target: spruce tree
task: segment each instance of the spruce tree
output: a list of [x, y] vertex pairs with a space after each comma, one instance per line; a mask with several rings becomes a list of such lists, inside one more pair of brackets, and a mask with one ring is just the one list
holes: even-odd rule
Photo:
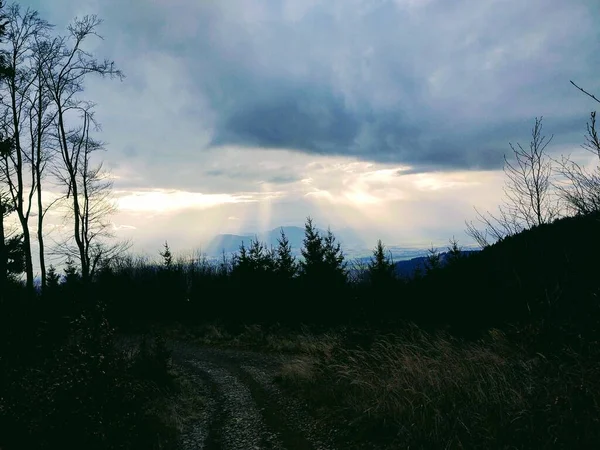
[[393, 279], [395, 278], [393, 261], [386, 255], [385, 248], [381, 240], [378, 240], [377, 245], [373, 252], [373, 255], [369, 264], [368, 269], [369, 276], [371, 283], [377, 285]]
[[304, 277], [309, 278], [316, 276], [323, 271], [325, 252], [323, 239], [313, 223], [311, 217], [308, 217], [305, 226], [305, 235], [301, 252], [303, 259], [300, 263], [301, 270]]
[[428, 254], [425, 263], [425, 269], [427, 274], [437, 270], [441, 267], [441, 256], [438, 250], [432, 246], [428, 251]]
[[293, 255], [291, 245], [282, 227], [280, 234], [280, 238], [278, 238], [278, 246], [276, 250], [275, 269], [276, 273], [281, 279], [288, 280], [293, 278], [296, 276], [298, 269], [296, 259]]
[[171, 251], [167, 241], [165, 241], [164, 247], [164, 251], [158, 253], [160, 254], [160, 255], [163, 259], [163, 266], [166, 270], [170, 270], [172, 267], [173, 260]]
[[55, 290], [59, 287], [60, 281], [60, 276], [57, 272], [55, 267], [51, 264], [50, 266], [47, 273], [47, 288], [50, 290]]
[[323, 240], [324, 256], [324, 261], [325, 269], [328, 273], [331, 276], [335, 279], [346, 279], [346, 270], [345, 256], [341, 248], [341, 244], [337, 242], [335, 237], [330, 228], [327, 229], [327, 234]]
[[272, 251], [269, 251], [264, 243], [260, 242], [256, 236], [255, 239], [251, 241], [248, 254], [250, 261], [252, 271], [255, 272], [265, 273], [273, 271], [274, 267], [274, 263]]
[[453, 237], [450, 241], [450, 247], [448, 247], [448, 262], [451, 263], [456, 261], [462, 257], [462, 248], [458, 246], [458, 241]]
[[71, 285], [79, 281], [80, 277], [79, 272], [73, 259], [69, 256], [67, 259], [66, 264], [64, 271], [65, 279], [65, 284]]

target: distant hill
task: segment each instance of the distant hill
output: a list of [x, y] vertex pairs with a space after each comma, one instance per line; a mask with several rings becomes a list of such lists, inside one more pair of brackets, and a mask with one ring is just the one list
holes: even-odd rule
[[[256, 238], [260, 241], [266, 243], [268, 247], [277, 247], [282, 228], [290, 244], [294, 253], [299, 254], [303, 244], [304, 234], [304, 228], [295, 226], [276, 227], [266, 233], [258, 234], [251, 233], [238, 235], [234, 234], [221, 234], [215, 237], [207, 246], [203, 251], [210, 257], [217, 257], [221, 255], [223, 251], [227, 254], [238, 252], [242, 242], [248, 247], [250, 241]], [[338, 231], [332, 230], [345, 249], [364, 248], [365, 244], [358, 234], [350, 229], [346, 228]], [[318, 229], [321, 234], [325, 234], [327, 230]]]
[[[220, 258], [224, 251], [227, 255], [238, 252], [242, 242], [247, 246], [256, 238], [260, 241], [266, 243], [268, 247], [277, 247], [280, 236], [280, 230], [283, 229], [291, 245], [293, 253], [298, 256], [303, 245], [304, 233], [304, 228], [296, 226], [276, 227], [266, 233], [258, 234], [221, 234], [212, 239], [202, 251], [210, 258]], [[358, 233], [349, 228], [338, 230], [332, 230], [337, 239], [341, 244], [347, 260], [365, 262], [369, 261], [376, 243], [365, 242]], [[415, 268], [424, 261], [428, 249], [387, 245], [386, 249], [397, 263], [398, 273], [404, 276], [411, 276]], [[472, 248], [465, 247], [465, 252], [473, 252]], [[327, 230], [317, 229], [321, 234], [325, 234]]]
[[[403, 278], [412, 278], [417, 270], [424, 271], [427, 258], [427, 256], [419, 256], [413, 258], [397, 261], [394, 264], [396, 276], [397, 275]], [[448, 252], [440, 253], [440, 262], [442, 267], [445, 266], [448, 260]], [[466, 256], [479, 252], [479, 250], [463, 250], [462, 254]], [[370, 263], [371, 257], [362, 257], [357, 260], [366, 264]], [[428, 250], [420, 250], [420, 254], [426, 254]]]
[[420, 320], [454, 323], [457, 329], [477, 328], [481, 330], [507, 322], [530, 321], [535, 317], [563, 321], [588, 321], [589, 328], [600, 327], [600, 310], [597, 299], [600, 292], [598, 254], [600, 250], [600, 214], [591, 214], [587, 216], [561, 218], [552, 223], [534, 227], [500, 241], [431, 275], [415, 282], [413, 288], [424, 300], [418, 304]]
[[265, 233], [259, 234], [243, 234], [239, 235], [233, 234], [221, 234], [215, 237], [208, 245], [204, 251], [207, 255], [212, 257], [219, 256], [224, 252], [229, 254], [238, 252], [243, 242], [247, 247], [251, 240], [257, 239], [270, 247], [274, 247], [278, 245], [278, 241], [282, 228], [294, 251], [299, 253], [304, 236], [304, 228], [293, 226], [288, 226], [273, 229]]

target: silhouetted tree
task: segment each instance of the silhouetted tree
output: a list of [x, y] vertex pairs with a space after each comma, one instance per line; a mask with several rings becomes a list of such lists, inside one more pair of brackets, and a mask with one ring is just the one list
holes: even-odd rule
[[325, 254], [325, 251], [323, 239], [317, 229], [314, 225], [311, 217], [308, 217], [305, 224], [305, 236], [303, 240], [303, 245], [301, 252], [303, 259], [300, 263], [300, 266], [302, 274], [305, 279], [311, 279], [318, 278], [318, 276], [323, 270]]
[[455, 262], [463, 256], [462, 248], [459, 245], [457, 240], [453, 237], [450, 241], [450, 246], [448, 247], [448, 251], [447, 258], [449, 263]]
[[370, 281], [374, 286], [385, 285], [395, 278], [394, 268], [394, 264], [390, 257], [386, 254], [386, 250], [381, 240], [378, 240], [376, 248], [373, 251], [373, 255], [368, 266], [368, 272]]
[[425, 261], [425, 270], [428, 274], [437, 270], [441, 268], [441, 255], [437, 249], [432, 246], [428, 251], [427, 257]]
[[278, 238], [278, 246], [276, 251], [275, 268], [276, 273], [281, 279], [286, 280], [294, 278], [298, 272], [298, 267], [296, 259], [292, 253], [291, 245], [282, 228], [280, 234], [280, 238]]
[[345, 256], [342, 250], [341, 245], [336, 239], [330, 228], [328, 228], [327, 234], [323, 240], [324, 254], [324, 261], [325, 269], [329, 276], [339, 281], [345, 282], [347, 278]]
[[47, 272], [47, 288], [53, 291], [57, 290], [60, 284], [60, 276], [57, 272], [55, 267], [51, 264]]
[[70, 257], [68, 257], [65, 264], [64, 272], [65, 280], [65, 284], [72, 285], [76, 283], [80, 280], [80, 273], [78, 269], [74, 260]]
[[163, 259], [162, 263], [165, 270], [171, 270], [173, 263], [173, 259], [168, 242], [165, 241], [164, 248], [163, 252], [159, 252], [160, 255]]
[[[89, 164], [89, 156], [91, 152], [99, 149], [102, 145], [90, 138], [90, 127], [95, 124], [91, 110], [94, 105], [83, 100], [78, 96], [84, 89], [84, 82], [87, 76], [93, 74], [104, 76], [123, 78], [122, 72], [115, 68], [114, 62], [106, 60], [99, 61], [83, 48], [86, 39], [97, 35], [97, 28], [102, 21], [93, 15], [77, 19], [68, 27], [68, 36], [55, 38], [47, 44], [48, 56], [44, 61], [43, 77], [56, 112], [54, 123], [56, 139], [61, 157], [61, 170], [57, 172], [66, 189], [66, 197], [71, 199], [70, 209], [73, 220], [73, 236], [80, 261], [83, 281], [87, 283], [93, 272], [93, 264], [109, 253], [118, 254], [124, 249], [117, 246], [109, 251], [97, 242], [92, 244], [95, 239], [107, 231], [105, 216], [100, 210], [108, 207], [104, 196], [110, 183], [103, 177], [100, 168], [92, 168]], [[82, 125], [76, 128], [69, 128], [67, 122], [75, 119], [74, 114], [79, 114]]]
[[552, 195], [552, 160], [546, 155], [546, 149], [553, 137], [548, 138], [542, 134], [542, 118], [535, 118], [535, 123], [531, 133], [532, 139], [528, 148], [517, 145], [510, 144], [513, 155], [512, 161], [504, 155], [504, 171], [506, 178], [504, 190], [505, 196], [503, 203], [499, 206], [497, 215], [490, 213], [483, 214], [477, 211], [478, 219], [483, 225], [483, 230], [478, 230], [472, 222], [467, 223], [467, 233], [477, 241], [480, 246], [484, 247], [490, 244], [490, 238], [494, 240], [501, 240], [507, 236], [513, 235], [525, 229], [550, 222], [559, 216], [560, 208], [556, 197]]
[[274, 256], [272, 251], [268, 250], [265, 244], [259, 241], [257, 237], [255, 239], [251, 240], [250, 247], [248, 251], [248, 256], [251, 266], [251, 271], [265, 274], [263, 273], [273, 272], [275, 267], [274, 260]]
[[39, 72], [35, 66], [35, 42], [45, 36], [50, 27], [47, 22], [39, 18], [37, 12], [29, 9], [22, 13], [19, 4], [11, 4], [6, 15], [7, 60], [9, 70], [4, 72], [6, 95], [1, 97], [0, 102], [3, 108], [1, 125], [3, 133], [11, 139], [12, 145], [10, 151], [5, 155], [3, 168], [13, 205], [22, 230], [26, 260], [26, 285], [29, 292], [33, 293], [33, 266], [29, 225], [29, 220], [33, 205], [33, 196], [39, 188], [36, 173], [40, 168], [41, 163], [38, 159], [40, 152], [37, 146], [38, 142], [34, 125], [37, 121], [37, 110], [31, 107], [31, 100], [36, 96], [36, 79], [39, 85]]

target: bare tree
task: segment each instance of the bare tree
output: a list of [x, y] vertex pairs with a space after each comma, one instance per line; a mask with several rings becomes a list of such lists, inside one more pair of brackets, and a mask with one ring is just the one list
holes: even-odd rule
[[[42, 73], [56, 111], [55, 126], [57, 143], [61, 157], [63, 181], [67, 191], [66, 195], [71, 201], [73, 224], [73, 235], [82, 271], [83, 280], [87, 282], [93, 270], [93, 262], [90, 258], [90, 243], [85, 240], [89, 229], [85, 222], [91, 219], [85, 203], [87, 189], [89, 194], [91, 180], [98, 181], [98, 173], [94, 174], [86, 164], [86, 153], [88, 157], [94, 147], [89, 137], [89, 128], [93, 121], [93, 117], [90, 113], [91, 105], [76, 97], [84, 90], [84, 79], [91, 74], [123, 78], [122, 72], [115, 68], [114, 62], [106, 60], [100, 61], [82, 48], [84, 41], [91, 36], [101, 37], [95, 31], [102, 21], [93, 15], [77, 19], [68, 27], [68, 36], [55, 38], [49, 45], [49, 58], [44, 59], [44, 69]], [[78, 114], [84, 125], [74, 129], [69, 129], [67, 123], [72, 116]], [[82, 170], [87, 173], [86, 178], [82, 178]]]
[[[60, 252], [78, 260], [81, 267], [82, 280], [87, 281], [93, 277], [100, 262], [108, 262], [126, 250], [129, 246], [128, 242], [108, 243], [114, 237], [110, 217], [117, 209], [110, 197], [112, 184], [107, 172], [103, 170], [102, 163], [93, 164], [93, 157], [95, 153], [104, 149], [104, 144], [89, 135], [92, 130], [98, 131], [99, 127], [94, 118], [92, 103], [80, 107], [82, 125], [78, 128], [70, 131], [67, 136], [68, 152], [71, 157], [68, 164], [62, 164], [53, 170], [57, 177], [70, 191], [67, 196], [78, 196], [77, 200], [69, 203], [70, 212], [79, 234], [73, 236], [59, 246]], [[75, 171], [74, 175], [70, 172], [71, 168]], [[74, 204], [78, 205], [76, 210]]]
[[477, 220], [483, 225], [483, 229], [479, 229], [473, 222], [467, 222], [467, 233], [482, 247], [488, 246], [492, 241], [497, 241], [531, 227], [551, 222], [560, 215], [560, 206], [557, 198], [553, 192], [552, 175], [553, 171], [552, 160], [546, 153], [546, 149], [553, 137], [548, 138], [542, 134], [542, 117], [535, 119], [535, 123], [531, 133], [532, 137], [528, 149], [522, 146], [510, 144], [513, 155], [512, 161], [504, 156], [504, 171], [506, 178], [504, 189], [505, 198], [499, 207], [497, 214], [477, 212]]
[[[600, 211], [600, 164], [592, 170], [589, 170], [577, 163], [571, 160], [569, 156], [563, 156], [558, 163], [558, 173], [562, 175], [563, 181], [556, 184], [557, 189], [560, 195], [566, 204], [570, 213], [578, 215], [591, 213]], [[590, 122], [587, 123], [587, 132], [582, 148], [595, 155], [600, 163], [600, 138], [596, 126], [596, 112], [592, 112], [590, 116]]]
[[508, 178], [504, 191], [507, 198], [506, 207], [510, 216], [514, 217], [516, 221], [524, 224], [527, 228], [551, 222], [559, 216], [559, 206], [552, 192], [552, 161], [546, 154], [546, 148], [552, 140], [553, 136], [548, 139], [542, 133], [542, 118], [535, 118], [535, 124], [532, 130], [532, 139], [527, 150], [518, 143], [516, 147], [510, 144], [513, 153], [514, 162], [509, 161], [505, 155], [505, 173]]
[[7, 181], [12, 202], [22, 229], [25, 254], [26, 284], [29, 291], [33, 292], [33, 265], [29, 224], [33, 203], [33, 196], [38, 188], [36, 175], [37, 155], [36, 141], [31, 130], [33, 109], [28, 108], [37, 74], [31, 63], [33, 59], [33, 44], [37, 39], [46, 35], [51, 26], [39, 17], [37, 12], [29, 9], [23, 13], [17, 3], [8, 7], [7, 22], [8, 63], [11, 70], [6, 79], [6, 87], [8, 99], [2, 99], [3, 106], [2, 125], [4, 133], [12, 138], [13, 150], [4, 159], [4, 174]]
[[32, 153], [34, 157], [31, 162], [34, 173], [37, 197], [37, 233], [42, 292], [46, 287], [46, 274], [44, 228], [44, 218], [51, 207], [63, 197], [58, 197], [47, 205], [43, 204], [42, 183], [48, 164], [56, 154], [56, 146], [51, 144], [50, 133], [57, 111], [53, 106], [47, 87], [44, 80], [43, 72], [46, 60], [52, 57], [52, 48], [49, 41], [36, 36], [33, 49], [32, 64], [32, 69], [35, 73], [34, 83], [29, 101], [28, 108], [30, 138], [33, 149]]

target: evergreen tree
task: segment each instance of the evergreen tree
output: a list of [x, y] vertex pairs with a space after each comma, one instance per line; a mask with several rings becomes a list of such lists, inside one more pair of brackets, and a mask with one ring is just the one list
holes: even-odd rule
[[291, 245], [283, 229], [280, 230], [281, 235], [278, 239], [278, 246], [276, 251], [275, 268], [276, 274], [283, 279], [291, 279], [295, 277], [298, 271], [298, 266], [295, 258], [292, 253]]
[[425, 263], [425, 270], [427, 274], [437, 270], [441, 267], [441, 256], [438, 250], [432, 246], [428, 251], [428, 254]]
[[234, 254], [233, 261], [233, 268], [236, 273], [238, 273], [249, 270], [250, 266], [250, 261], [248, 253], [248, 249], [246, 247], [244, 242], [242, 241], [237, 254]]
[[75, 263], [73, 259], [69, 255], [66, 262], [66, 266], [64, 270], [65, 280], [65, 284], [70, 285], [78, 282], [80, 277], [79, 272]]
[[250, 247], [248, 254], [250, 261], [252, 272], [267, 273], [273, 271], [274, 267], [273, 253], [267, 249], [265, 244], [259, 241], [257, 237], [255, 239], [251, 240]]
[[325, 251], [323, 239], [313, 223], [311, 217], [308, 217], [305, 226], [305, 235], [301, 252], [303, 259], [300, 263], [301, 272], [303, 276], [309, 278], [317, 275], [323, 270], [325, 254]]
[[377, 245], [373, 252], [368, 268], [369, 278], [372, 284], [377, 285], [389, 281], [395, 278], [393, 261], [386, 255], [385, 248], [381, 240], [378, 240]]
[[458, 245], [458, 241], [453, 237], [450, 241], [450, 245], [448, 248], [448, 262], [451, 263], [456, 261], [462, 257], [462, 248]]
[[335, 237], [330, 228], [327, 229], [327, 234], [323, 240], [323, 257], [325, 268], [329, 275], [337, 279], [346, 279], [346, 269], [345, 256], [341, 248], [341, 244], [337, 242]]
[[159, 252], [160, 255], [163, 259], [163, 266], [166, 270], [170, 270], [172, 267], [173, 260], [172, 258], [172, 254], [169, 247], [168, 243], [165, 241], [164, 247], [164, 251], [163, 252]]
[[50, 290], [54, 290], [58, 289], [60, 282], [60, 276], [57, 272], [55, 267], [51, 264], [50, 266], [47, 273], [47, 288]]

